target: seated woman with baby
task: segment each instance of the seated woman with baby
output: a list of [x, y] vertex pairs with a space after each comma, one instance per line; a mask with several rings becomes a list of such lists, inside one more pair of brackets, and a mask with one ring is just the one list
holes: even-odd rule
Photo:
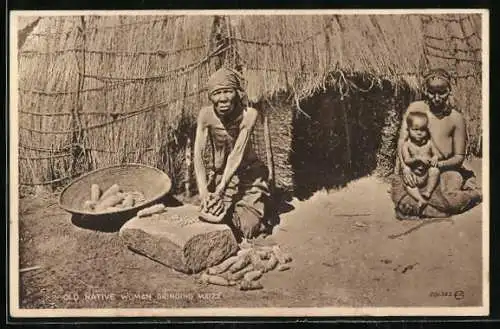
[[436, 217], [446, 217], [466, 211], [482, 201], [481, 190], [475, 184], [475, 173], [463, 167], [466, 145], [466, 130], [464, 116], [449, 103], [449, 97], [451, 90], [450, 77], [448, 73], [441, 69], [436, 69], [427, 74], [424, 78], [424, 92], [425, 100], [411, 103], [404, 114], [398, 144], [398, 153], [395, 177], [392, 186], [392, 198], [395, 204], [396, 214], [399, 219], [410, 219]]

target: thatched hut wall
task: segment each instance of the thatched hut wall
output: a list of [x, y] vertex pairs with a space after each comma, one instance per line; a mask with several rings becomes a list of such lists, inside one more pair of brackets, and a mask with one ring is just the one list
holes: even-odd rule
[[[280, 93], [270, 98], [266, 98], [253, 106], [262, 111], [266, 111], [269, 118], [269, 129], [271, 133], [271, 149], [273, 158], [275, 187], [288, 192], [294, 191], [293, 176], [293, 168], [290, 160], [293, 150], [292, 146], [293, 140], [293, 121], [296, 114], [294, 107], [294, 103], [291, 99], [290, 94]], [[263, 143], [259, 143], [261, 151]]]
[[[269, 110], [278, 186], [292, 186], [298, 180], [294, 171], [301, 169], [291, 159], [301, 152], [296, 140], [309, 136], [299, 128], [306, 107], [314, 113], [309, 104], [322, 93], [330, 94], [324, 102], [331, 102], [317, 119], [321, 121], [326, 115], [339, 120], [343, 103], [353, 110], [360, 99], [381, 96], [373, 91], [377, 89], [388, 94], [382, 98], [392, 104], [400, 102], [397, 90], [410, 90], [412, 94], [418, 94], [421, 74], [427, 68], [439, 66], [451, 70], [455, 77], [455, 102], [467, 119], [471, 150], [480, 149], [481, 129], [481, 104], [480, 17], [472, 15], [421, 15], [237, 16], [98, 16], [44, 17], [34, 24], [19, 49], [20, 181], [27, 185], [43, 185], [64, 184], [68, 179], [91, 169], [124, 162], [140, 162], [156, 166], [168, 172], [181, 187], [187, 170], [184, 158], [188, 140], [193, 140], [194, 117], [208, 99], [204, 87], [208, 76], [221, 64], [238, 68], [245, 78], [250, 101]], [[387, 112], [385, 118], [378, 117], [373, 127], [382, 130], [381, 152], [376, 156], [378, 165], [390, 163], [394, 134], [384, 132], [397, 126], [398, 116], [394, 110]], [[386, 105], [379, 102], [374, 113], [382, 114]]]
[[[180, 160], [175, 147], [186, 140], [176, 132], [187, 121], [192, 122], [199, 108], [207, 99], [204, 85], [209, 73], [213, 71], [210, 34], [213, 18], [190, 16], [146, 17], [139, 16], [76, 17], [43, 18], [20, 50], [19, 56], [21, 125], [20, 129], [21, 151], [21, 180], [29, 184], [64, 183], [70, 178], [88, 170], [125, 162], [138, 162], [160, 167], [168, 172], [175, 180], [179, 175]], [[39, 152], [45, 152], [45, 159], [40, 159]]]
[[[19, 56], [18, 76], [19, 80], [19, 145], [20, 151], [19, 158], [20, 180], [29, 184], [45, 184], [56, 183], [63, 179], [68, 174], [74, 160], [71, 150], [72, 138], [71, 131], [74, 117], [71, 113], [77, 102], [78, 77], [77, 60], [73, 52], [57, 52], [58, 49], [73, 49], [79, 38], [76, 28], [78, 20], [76, 17], [60, 17], [40, 20], [36, 27], [26, 38]], [[58, 33], [66, 30], [63, 37]]]
[[[210, 71], [209, 38], [212, 20], [193, 16], [157, 17], [113, 16], [109, 17], [92, 17], [87, 21], [85, 29], [89, 31], [86, 40], [85, 88], [96, 89], [105, 88], [105, 91], [92, 94], [87, 93], [82, 98], [82, 110], [101, 114], [82, 117], [82, 125], [88, 127], [96, 126], [100, 129], [86, 130], [85, 142], [93, 168], [126, 162], [139, 162], [159, 167], [172, 176], [176, 185], [181, 181], [181, 153], [177, 149], [179, 144], [185, 145], [187, 137], [181, 133], [186, 121], [192, 122], [201, 104], [207, 99], [204, 84]], [[106, 26], [122, 26], [119, 28], [100, 28]], [[106, 121], [114, 124], [105, 125]]]
[[422, 32], [425, 39], [424, 49], [429, 67], [444, 67], [454, 74], [453, 89], [453, 98], [457, 109], [464, 114], [467, 125], [467, 130], [469, 138], [468, 153], [479, 155], [481, 151], [482, 129], [481, 119], [482, 95], [482, 76], [481, 20], [479, 15], [458, 15], [445, 17], [427, 16], [422, 19], [424, 28]]

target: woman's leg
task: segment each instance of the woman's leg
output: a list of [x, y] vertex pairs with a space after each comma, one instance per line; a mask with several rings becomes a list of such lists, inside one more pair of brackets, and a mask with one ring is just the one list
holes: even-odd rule
[[405, 186], [405, 188], [408, 194], [409, 195], [418, 202], [422, 202], [425, 203], [426, 201], [421, 194], [418, 187], [413, 187]]
[[461, 213], [471, 208], [481, 201], [481, 192], [477, 190], [462, 189], [464, 181], [462, 175], [457, 171], [446, 171], [440, 174], [440, 185], [441, 191], [449, 206], [449, 212], [455, 214]]
[[428, 179], [424, 191], [422, 191], [422, 196], [428, 200], [437, 186], [439, 181], [440, 171], [438, 168], [431, 167], [433, 168], [429, 168], [428, 173]]
[[401, 220], [412, 220], [425, 218], [444, 217], [448, 217], [449, 215], [430, 204], [423, 208], [422, 212], [418, 215], [418, 202], [412, 197], [410, 197], [405, 185], [402, 181], [401, 177], [398, 175], [393, 177], [393, 180], [391, 186], [391, 196], [395, 206], [396, 217]]
[[256, 237], [260, 234], [263, 229], [262, 225], [262, 221], [263, 217], [254, 209], [245, 204], [241, 203], [237, 203], [235, 207], [234, 211], [232, 215], [232, 226], [238, 231], [238, 235], [248, 239]]
[[240, 176], [240, 191], [242, 192], [241, 199], [235, 203], [235, 215], [233, 218], [233, 224], [240, 229], [243, 236], [247, 238], [252, 238], [257, 236], [264, 231], [266, 227], [265, 222], [267, 214], [266, 211], [266, 207], [269, 203], [270, 193], [269, 186], [265, 178], [266, 176], [258, 170], [255, 170], [254, 172], [244, 176]]

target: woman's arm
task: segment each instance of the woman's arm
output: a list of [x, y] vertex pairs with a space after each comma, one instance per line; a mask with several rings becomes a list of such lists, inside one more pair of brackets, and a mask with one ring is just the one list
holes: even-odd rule
[[194, 167], [197, 184], [199, 193], [202, 200], [208, 195], [207, 179], [206, 174], [206, 170], [203, 159], [203, 152], [206, 146], [208, 134], [208, 127], [205, 118], [205, 111], [206, 110], [202, 109], [199, 114], [197, 122], [196, 134], [195, 138], [194, 149]]
[[437, 147], [433, 140], [432, 141], [432, 137], [429, 141], [430, 145], [430, 156], [433, 157], [437, 156], [437, 157], [441, 159], [442, 157], [442, 155], [440, 151]]
[[234, 146], [227, 159], [225, 169], [221, 181], [218, 185], [215, 192], [220, 195], [224, 192], [227, 186], [235, 173], [241, 164], [247, 146], [249, 141], [258, 116], [258, 111], [252, 108], [248, 108], [242, 123], [240, 127], [240, 131]]
[[456, 112], [456, 125], [453, 132], [453, 156], [447, 159], [438, 162], [438, 168], [443, 169], [456, 169], [460, 168], [463, 164], [465, 157], [465, 150], [467, 139], [466, 132], [465, 121], [462, 115]]

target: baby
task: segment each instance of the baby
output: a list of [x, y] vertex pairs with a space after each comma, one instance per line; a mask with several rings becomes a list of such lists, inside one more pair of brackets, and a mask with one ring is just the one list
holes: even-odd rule
[[438, 183], [440, 171], [437, 167], [439, 151], [437, 149], [431, 139], [428, 127], [428, 118], [426, 114], [421, 112], [412, 112], [407, 115], [408, 138], [404, 143], [402, 147], [402, 155], [404, 163], [409, 166], [416, 177], [416, 187], [405, 186], [407, 193], [418, 201], [418, 206], [420, 212], [424, 209], [427, 204], [429, 199]]

